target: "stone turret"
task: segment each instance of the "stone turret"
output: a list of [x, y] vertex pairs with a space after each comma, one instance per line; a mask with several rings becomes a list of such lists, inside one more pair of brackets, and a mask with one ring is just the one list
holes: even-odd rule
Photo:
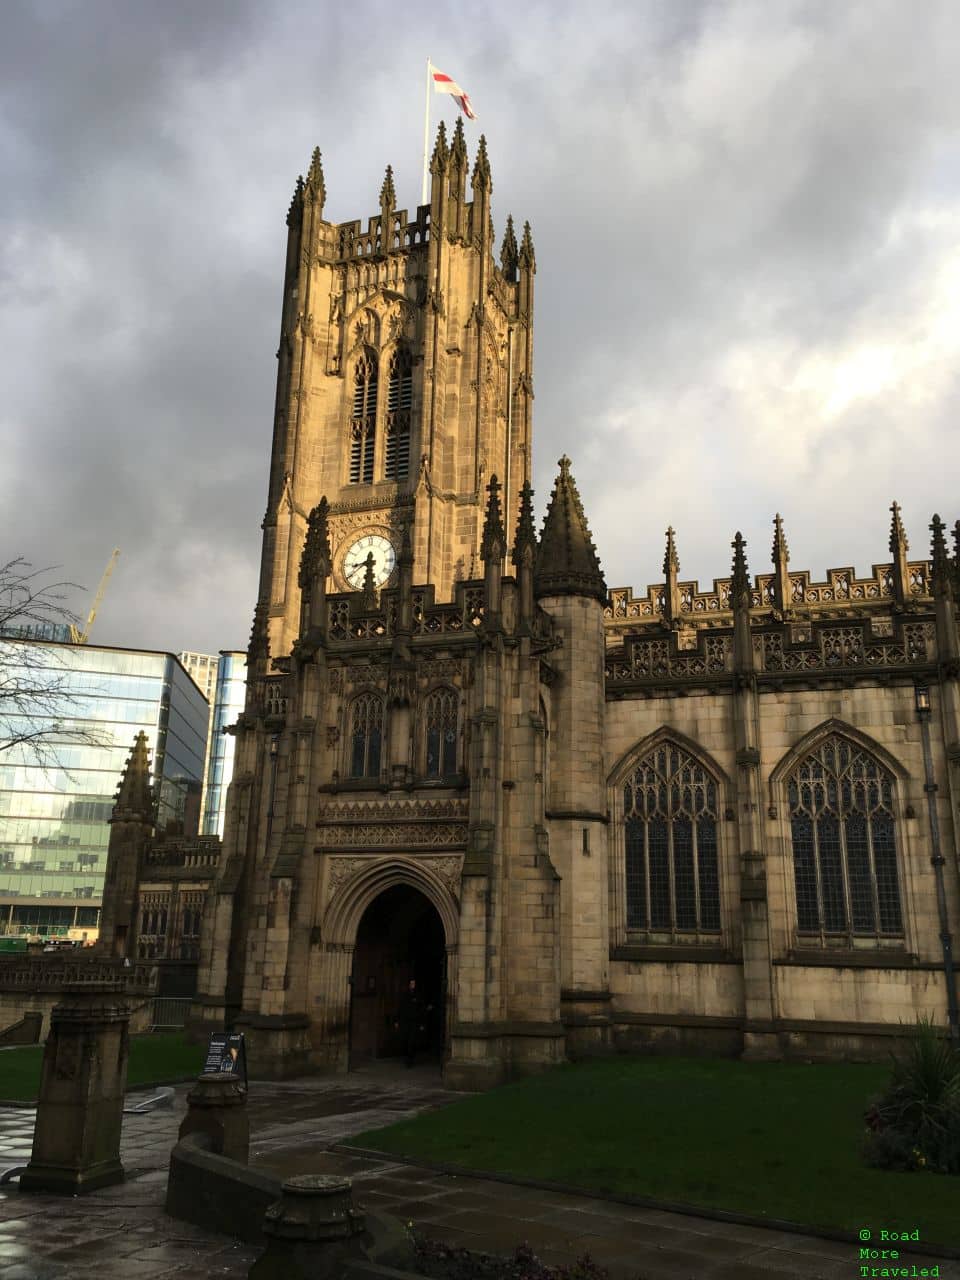
[[958, 643], [953, 569], [948, 555], [945, 538], [945, 527], [939, 515], [935, 513], [930, 524], [932, 538], [931, 551], [932, 568], [931, 577], [931, 586], [935, 607], [938, 655], [940, 666], [955, 678], [960, 672], [960, 647]]
[[892, 584], [895, 603], [902, 609], [908, 602], [911, 595], [907, 554], [909, 545], [901, 518], [899, 504], [894, 500], [890, 509], [892, 514], [889, 547], [892, 558]]
[[783, 616], [787, 615], [792, 607], [791, 590], [788, 567], [789, 561], [789, 551], [783, 529], [783, 520], [778, 512], [774, 517], [775, 533], [772, 549], [772, 560], [774, 567], [773, 595], [774, 607]]
[[665, 576], [664, 605], [664, 622], [669, 626], [679, 625], [680, 620], [680, 611], [681, 602], [678, 577], [679, 571], [679, 559], [676, 551], [673, 528], [669, 527], [666, 533], [667, 541], [663, 569]]
[[734, 552], [730, 590], [730, 602], [734, 617], [734, 665], [738, 673], [745, 674], [753, 669], [753, 652], [750, 631], [751, 587], [745, 552], [746, 542], [738, 530], [731, 545]]
[[521, 488], [519, 512], [511, 560], [517, 571], [518, 597], [518, 634], [528, 634], [532, 626], [534, 603], [533, 588], [534, 568], [537, 551], [537, 540], [533, 517], [532, 502], [533, 490], [526, 482]]
[[500, 252], [501, 271], [505, 279], [512, 283], [516, 281], [519, 262], [518, 246], [514, 228], [512, 215], [508, 215]]
[[488, 501], [481, 543], [481, 558], [485, 566], [485, 625], [488, 630], [497, 628], [500, 622], [502, 566], [506, 551], [506, 536], [503, 523], [500, 499], [500, 485], [495, 474], [487, 487]]
[[473, 196], [473, 225], [474, 235], [481, 234], [484, 241], [484, 257], [489, 252], [492, 245], [492, 225], [490, 211], [490, 202], [492, 191], [492, 181], [485, 137], [481, 134], [471, 180]]
[[101, 951], [115, 958], [133, 961], [137, 958], [137, 910], [141, 863], [154, 829], [156, 800], [150, 779], [150, 764], [146, 735], [141, 731], [136, 738], [122, 774], [111, 817], [99, 943]]
[[594, 1052], [609, 1044], [609, 935], [605, 848], [607, 822], [603, 736], [605, 698], [603, 612], [608, 594], [568, 458], [564, 455], [545, 519], [535, 562], [534, 594], [552, 621], [560, 643], [549, 655], [558, 677], [551, 689], [549, 736], [550, 762], [546, 809], [551, 857], [561, 878], [561, 971], [562, 1015], [568, 1026], [577, 1027], [567, 1041], [583, 1052]]
[[607, 595], [606, 586], [575, 483], [570, 471], [570, 459], [565, 456], [559, 460], [560, 473], [553, 491], [541, 534], [535, 565], [534, 588], [536, 597], [572, 595], [592, 597], [605, 606]]
[[396, 209], [396, 196], [393, 178], [392, 166], [388, 165], [386, 168], [385, 177], [381, 188], [380, 199], [381, 216], [384, 220], [384, 225], [389, 215]]
[[301, 591], [301, 613], [300, 636], [303, 640], [313, 630], [321, 644], [325, 637], [327, 620], [326, 597], [326, 583], [331, 567], [331, 557], [328, 526], [329, 504], [324, 496], [310, 514], [307, 532], [302, 553], [298, 580]]

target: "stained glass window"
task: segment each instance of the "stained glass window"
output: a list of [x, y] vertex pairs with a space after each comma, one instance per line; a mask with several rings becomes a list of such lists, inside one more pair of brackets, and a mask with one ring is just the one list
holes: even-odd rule
[[433, 691], [426, 700], [424, 724], [426, 749], [425, 773], [428, 778], [441, 779], [455, 776], [457, 772], [458, 696], [456, 689], [444, 688]]
[[628, 930], [677, 933], [720, 932], [716, 780], [691, 756], [674, 743], [662, 743], [644, 757], [624, 784], [624, 808], [626, 832], [626, 901]]
[[351, 776], [355, 778], [378, 778], [380, 773], [383, 721], [383, 701], [377, 694], [364, 694], [353, 701], [351, 715]]
[[892, 807], [894, 777], [868, 752], [838, 735], [831, 735], [802, 761], [787, 780], [792, 836], [799, 934], [835, 939], [847, 936], [902, 936], [903, 928]]

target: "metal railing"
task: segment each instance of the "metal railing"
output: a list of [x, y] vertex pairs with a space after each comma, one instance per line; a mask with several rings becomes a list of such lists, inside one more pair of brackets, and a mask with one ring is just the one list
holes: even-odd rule
[[158, 998], [154, 998], [150, 1026], [150, 1030], [165, 1030], [182, 1029], [186, 1024], [192, 1000], [188, 998]]

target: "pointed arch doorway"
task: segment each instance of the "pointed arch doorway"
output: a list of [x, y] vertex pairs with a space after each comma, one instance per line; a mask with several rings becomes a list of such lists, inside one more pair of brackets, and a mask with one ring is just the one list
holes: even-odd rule
[[365, 910], [358, 924], [351, 976], [350, 1043], [351, 1068], [376, 1059], [403, 1057], [403, 1034], [398, 1028], [402, 1001], [410, 980], [416, 980], [416, 989], [424, 1007], [424, 1030], [419, 1038], [418, 1059], [441, 1061], [445, 1039], [446, 973], [446, 940], [440, 914], [424, 894], [409, 885], [399, 884], [383, 890]]

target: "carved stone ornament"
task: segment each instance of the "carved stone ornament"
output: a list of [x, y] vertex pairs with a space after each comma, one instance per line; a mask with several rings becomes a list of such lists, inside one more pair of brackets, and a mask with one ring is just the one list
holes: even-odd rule
[[458, 658], [427, 657], [417, 660], [417, 676], [420, 680], [429, 682], [444, 679], [448, 680], [462, 675], [463, 669], [463, 661]]
[[317, 834], [318, 845], [331, 847], [420, 849], [441, 846], [457, 847], [467, 845], [467, 823], [451, 823], [420, 822], [396, 826], [389, 824], [374, 824], [320, 825]]
[[468, 816], [468, 801], [461, 799], [424, 800], [336, 801], [323, 807], [319, 816], [319, 822], [368, 822], [373, 821], [394, 822], [453, 819], [466, 821]]
[[[382, 864], [383, 859], [375, 856], [345, 856], [333, 855], [328, 858], [327, 877], [328, 896], [333, 897], [343, 885], [359, 874], [372, 870]], [[428, 856], [416, 858], [416, 866], [430, 871], [455, 898], [459, 897], [463, 859], [462, 855]]]

